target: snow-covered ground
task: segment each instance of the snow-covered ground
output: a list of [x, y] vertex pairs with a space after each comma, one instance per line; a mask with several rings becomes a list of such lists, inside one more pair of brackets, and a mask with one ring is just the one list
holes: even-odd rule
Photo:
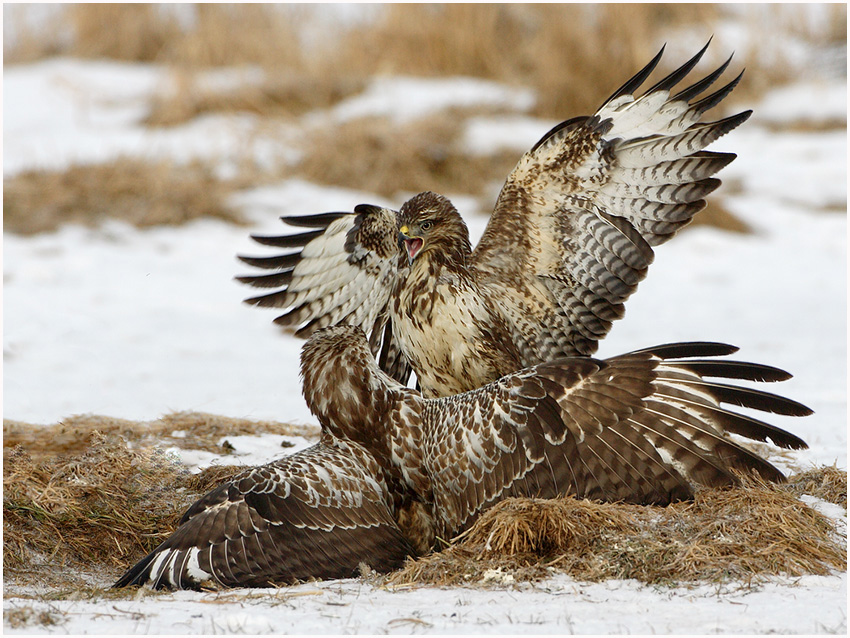
[[[235, 254], [260, 254], [247, 235], [280, 231], [279, 215], [351, 209], [360, 202], [400, 205], [371, 194], [291, 180], [238, 194], [234, 200], [252, 222], [250, 229], [204, 219], [181, 227], [140, 230], [112, 221], [94, 230], [71, 226], [32, 237], [4, 234], [4, 418], [46, 424], [79, 412], [145, 420], [176, 410], [195, 410], [232, 416], [314, 424], [301, 398], [297, 361], [301, 343], [272, 326], [273, 311], [262, 311], [240, 303], [251, 291], [235, 283], [232, 276], [249, 271], [235, 260]], [[816, 415], [805, 419], [771, 418], [809, 441], [810, 448], [785, 461], [785, 467], [835, 463], [846, 469], [846, 215], [846, 147], [845, 131], [791, 132], [783, 130], [783, 114], [805, 114], [807, 122], [834, 121], [846, 116], [846, 85], [799, 85], [764, 99], [765, 119], [758, 114], [715, 146], [740, 155], [720, 176], [736, 187], [723, 204], [754, 228], [754, 234], [740, 235], [704, 227], [690, 229], [658, 249], [655, 265], [600, 351], [602, 357], [662, 342], [697, 339], [726, 341], [741, 346], [740, 358], [784, 367], [796, 376], [774, 390], [812, 406]], [[120, 601], [40, 601], [6, 598], [3, 609], [30, 608], [57, 613], [60, 625], [3, 626], [6, 632], [149, 633], [769, 633], [846, 632], [846, 577], [837, 575], [774, 582], [754, 591], [651, 588], [633, 582], [579, 583], [560, 577], [535, 585], [487, 590], [430, 588], [391, 593], [354, 580], [303, 585], [272, 592], [256, 590], [210, 594], [184, 592]], [[284, 161], [295, 153], [279, 140], [298, 136], [297, 125], [274, 142], [263, 137], [261, 124], [250, 116], [207, 116], [178, 127], [153, 132], [140, 124], [145, 102], [167, 76], [159, 67], [61, 59], [7, 69], [4, 80], [4, 176], [28, 169], [107, 159], [121, 155], [218, 158], [223, 171], [247, 153], [259, 161]], [[518, 116], [475, 119], [466, 135], [476, 152], [529, 147], [552, 124], [525, 117], [530, 98], [494, 84], [459, 78], [442, 81], [439, 92], [426, 80], [383, 78], [347, 104], [305, 117], [305, 127], [360, 115], [380, 93], [402, 91], [422, 110], [472, 102], [512, 104]], [[454, 198], [477, 238], [487, 221], [472, 199]], [[256, 441], [230, 438], [247, 462], [257, 463]], [[438, 92], [441, 103], [424, 102]]]
[[[771, 634], [846, 633], [846, 575], [829, 577], [809, 576], [799, 579], [778, 581], [756, 589], [735, 591], [710, 585], [676, 589], [648, 587], [633, 581], [614, 581], [592, 584], [575, 582], [560, 575], [535, 585], [489, 589], [446, 588], [420, 588], [410, 591], [385, 591], [352, 579], [303, 584], [274, 591], [252, 590], [206, 594], [184, 591], [148, 597], [143, 591], [137, 600], [87, 601], [59, 601], [35, 604], [28, 600], [5, 600], [4, 610], [30, 607], [51, 612], [62, 624], [36, 627], [36, 632], [118, 634], [164, 633], [173, 634], [469, 634]], [[33, 626], [13, 630], [5, 623], [5, 634], [32, 632]]]

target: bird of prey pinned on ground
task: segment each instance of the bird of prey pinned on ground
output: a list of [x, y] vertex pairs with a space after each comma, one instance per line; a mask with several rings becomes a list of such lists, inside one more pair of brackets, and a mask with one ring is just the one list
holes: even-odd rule
[[470, 392], [430, 400], [380, 370], [361, 328], [342, 324], [314, 332], [302, 350], [301, 367], [305, 400], [322, 427], [322, 441], [313, 448], [245, 472], [203, 497], [185, 513], [176, 532], [117, 581], [116, 586], [150, 583], [154, 587], [198, 588], [205, 583], [230, 586], [264, 586], [306, 579], [353, 576], [361, 562], [380, 572], [400, 566], [406, 556], [424, 553], [467, 529], [486, 508], [507, 497], [573, 497], [660, 505], [691, 497], [695, 486], [737, 485], [740, 472], [753, 472], [768, 480], [783, 480], [782, 473], [761, 457], [732, 440], [729, 433], [790, 448], [806, 448], [805, 442], [784, 430], [728, 409], [725, 404], [788, 415], [807, 415], [811, 411], [799, 403], [764, 391], [710, 380], [781, 381], [791, 375], [770, 366], [716, 358], [736, 351], [732, 345], [702, 342], [662, 345], [603, 360], [586, 357], [565, 357], [517, 371]]
[[689, 61], [642, 92], [638, 92], [660, 61], [663, 51], [611, 95], [593, 115], [569, 119], [550, 130], [520, 160], [506, 180], [480, 242], [472, 251], [467, 227], [450, 200], [428, 191], [414, 196], [395, 211], [371, 205], [357, 205], [352, 213], [331, 213], [283, 218], [287, 224], [311, 229], [286, 236], [253, 236], [258, 243], [292, 250], [280, 256], [240, 257], [245, 263], [274, 272], [237, 278], [246, 284], [277, 290], [246, 300], [252, 304], [286, 309], [275, 321], [305, 337], [319, 328], [343, 322], [363, 328], [382, 369], [404, 384], [413, 369], [424, 397], [440, 397], [471, 390], [512, 372], [559, 357], [593, 354], [654, 260], [653, 247], [669, 239], [705, 205], [704, 197], [721, 184], [713, 175], [736, 158], [734, 154], [703, 150], [711, 143], [747, 120], [750, 110], [714, 121], [703, 121], [703, 116], [734, 89], [741, 74], [713, 92], [706, 93], [728, 67], [729, 62], [684, 88], [674, 91], [700, 60], [708, 45]]

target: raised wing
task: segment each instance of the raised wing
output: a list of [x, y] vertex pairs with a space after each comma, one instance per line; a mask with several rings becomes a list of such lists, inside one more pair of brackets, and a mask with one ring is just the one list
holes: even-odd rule
[[717, 486], [739, 483], [735, 470], [754, 471], [769, 480], [783, 480], [783, 474], [764, 459], [731, 440], [729, 433], [790, 448], [806, 448], [804, 441], [783, 430], [723, 407], [723, 403], [787, 415], [806, 415], [812, 412], [799, 403], [762, 391], [705, 380], [709, 377], [778, 382], [791, 376], [780, 370], [764, 365], [706, 358], [735, 352], [736, 347], [710, 343], [682, 343], [656, 347], [602, 361], [588, 358], [570, 358], [553, 361], [509, 376], [473, 392], [430, 401], [425, 414], [425, 463], [434, 491], [435, 510], [443, 520], [444, 533], [450, 536], [465, 530], [486, 507], [508, 496], [547, 497], [570, 494], [580, 498], [659, 504], [692, 497], [694, 485]]
[[624, 302], [637, 288], [654, 257], [652, 247], [667, 240], [705, 206], [704, 197], [721, 184], [711, 176], [736, 158], [734, 154], [704, 151], [705, 147], [749, 118], [750, 110], [713, 122], [701, 122], [702, 115], [722, 100], [739, 83], [740, 75], [714, 93], [700, 97], [723, 73], [729, 61], [705, 77], [673, 95], [673, 87], [687, 76], [703, 55], [705, 47], [696, 56], [638, 96], [633, 95], [655, 68], [664, 50], [619, 89], [590, 117], [573, 118], [552, 129], [522, 158], [508, 178], [497, 201], [495, 211], [471, 260], [494, 295], [504, 298], [504, 314], [527, 343], [526, 366], [559, 356], [592, 354], [615, 320], [624, 314]]
[[322, 443], [279, 461], [245, 471], [200, 499], [184, 514], [175, 533], [128, 571], [116, 582], [115, 587], [148, 584], [157, 589], [165, 587], [197, 589], [204, 585], [262, 587], [315, 578], [339, 578], [356, 576], [361, 562], [379, 572], [398, 568], [407, 556], [415, 554], [392, 518], [390, 498], [377, 463], [366, 450], [352, 443], [337, 442], [332, 446]]
[[330, 213], [282, 218], [288, 225], [311, 228], [306, 232], [281, 236], [251, 236], [257, 243], [293, 250], [284, 254], [267, 257], [238, 257], [251, 266], [274, 271], [269, 274], [236, 277], [239, 281], [260, 288], [275, 288], [273, 292], [250, 298], [245, 301], [258, 306], [282, 308], [287, 310], [274, 321], [294, 331], [297, 336], [306, 337], [316, 330], [331, 325], [343, 323], [360, 327], [368, 337], [373, 354], [380, 355], [382, 368], [402, 383], [406, 383], [411, 371], [393, 336], [388, 319], [388, 302], [396, 280], [399, 266], [398, 226], [395, 211], [370, 205], [358, 205], [353, 213]]

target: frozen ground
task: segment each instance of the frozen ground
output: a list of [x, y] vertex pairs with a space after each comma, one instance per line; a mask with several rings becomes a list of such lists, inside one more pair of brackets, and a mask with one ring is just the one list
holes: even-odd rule
[[[257, 252], [247, 233], [280, 231], [278, 215], [352, 209], [359, 202], [399, 205], [368, 193], [329, 188], [292, 180], [241, 194], [235, 199], [254, 222], [248, 229], [213, 221], [140, 231], [117, 222], [93, 230], [70, 227], [28, 238], [4, 234], [4, 418], [45, 424], [83, 412], [145, 420], [173, 410], [197, 410], [231, 416], [314, 423], [300, 396], [297, 362], [301, 342], [280, 334], [270, 321], [275, 315], [239, 303], [250, 291], [231, 280], [244, 271], [233, 255]], [[786, 468], [835, 463], [846, 469], [846, 132], [785, 132], [781, 114], [803, 112], [809, 122], [832, 121], [846, 116], [846, 86], [801, 86], [766, 98], [764, 119], [757, 115], [715, 147], [737, 152], [740, 158], [723, 172], [726, 205], [755, 229], [754, 235], [738, 235], [703, 227], [691, 229], [657, 250], [657, 261], [599, 354], [605, 356], [657, 343], [687, 339], [722, 340], [741, 346], [739, 357], [784, 367], [796, 376], [775, 390], [809, 404], [817, 413], [806, 419], [772, 419], [806, 439], [812, 447], [782, 462]], [[5, 598], [5, 632], [116, 633], [356, 633], [795, 633], [846, 632], [846, 576], [777, 581], [754, 591], [719, 591], [712, 587], [656, 589], [625, 581], [588, 585], [557, 577], [536, 586], [502, 587], [496, 590], [439, 589], [387, 592], [356, 581], [336, 581], [265, 592], [257, 590], [216, 594], [176, 593], [127, 600], [53, 601]], [[4, 175], [39, 166], [58, 167], [74, 161], [98, 161], [122, 154], [219, 157], [223, 170], [242, 153], [270, 160], [293, 153], [289, 148], [263, 140], [252, 117], [208, 117], [159, 133], [140, 126], [144, 102], [164, 72], [156, 67], [56, 60], [6, 71], [4, 82]], [[478, 119], [467, 133], [479, 153], [501, 146], [525, 150], [551, 125], [519, 115], [514, 118]], [[454, 79], [441, 85], [449, 100], [422, 108], [445, 108], [447, 104], [496, 101], [524, 109], [528, 103], [489, 83]], [[308, 116], [310, 126], [359, 113], [378, 91], [395, 91], [391, 77], [345, 106]], [[10, 626], [7, 615], [17, 608], [53, 613], [60, 624]], [[477, 238], [487, 220], [469, 199], [455, 198]], [[263, 441], [235, 440], [246, 461], [256, 463]], [[401, 77], [407, 95], [432, 95], [426, 86]], [[187, 455], [186, 462], [209, 462], [209, 458]]]
[[[709, 586], [686, 589], [649, 588], [634, 581], [615, 581], [595, 584], [577, 583], [560, 575], [539, 584], [491, 589], [426, 588], [397, 592], [379, 590], [355, 580], [325, 581], [270, 591], [256, 590], [207, 594], [186, 591], [152, 596], [131, 600], [103, 601], [61, 601], [35, 604], [27, 600], [5, 600], [4, 611], [30, 607], [54, 613], [62, 621], [58, 626], [38, 627], [38, 632], [118, 634], [160, 633], [201, 634], [245, 633], [338, 634], [475, 634], [693, 634], [846, 633], [846, 575], [830, 577], [811, 576], [791, 581], [776, 582], [751, 591], [729, 591]], [[12, 630], [6, 623], [4, 633], [33, 632], [33, 626]]]

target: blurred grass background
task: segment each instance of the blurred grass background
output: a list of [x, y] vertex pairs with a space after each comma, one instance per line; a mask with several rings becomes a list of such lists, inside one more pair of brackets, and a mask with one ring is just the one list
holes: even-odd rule
[[[667, 69], [698, 49], [712, 35], [751, 24], [735, 56], [734, 69], [747, 68], [746, 77], [728, 102], [744, 109], [766, 91], [800, 77], [799, 48], [804, 47], [815, 64], [805, 72], [810, 76], [844, 74], [846, 65], [846, 4], [821, 5], [818, 12], [796, 5], [634, 4], [599, 5], [469, 4], [311, 5], [225, 4], [80, 4], [44, 6], [4, 5], [4, 66], [23, 65], [56, 56], [164, 65], [173, 80], [149, 101], [144, 126], [175, 127], [203, 114], [248, 113], [263, 119], [296, 123], [307, 112], [330, 107], [362, 90], [372, 76], [400, 74], [425, 77], [474, 76], [534, 90], [538, 100], [528, 115], [558, 120], [592, 112], [608, 94], [651, 58], [666, 39], [692, 44], [686, 52], [667, 55], [661, 66]], [[248, 163], [231, 179], [215, 177], [214, 158], [176, 169], [171, 161], [125, 157], [102, 165], [73, 166], [61, 171], [28, 171], [4, 179], [4, 230], [26, 234], [54, 229], [62, 222], [94, 223], [111, 215], [141, 226], [212, 216], [238, 222], [241, 216], [227, 202], [232, 191], [297, 176], [318, 183], [355, 188], [391, 197], [427, 189], [482, 198], [482, 210], [490, 208], [495, 192], [518, 158], [517, 152], [471, 157], [460, 142], [466, 120], [482, 111], [467, 108], [462, 112], [444, 112], [401, 125], [380, 117], [360, 117], [330, 130], [312, 129], [299, 150], [300, 161], [271, 168]], [[221, 68], [261, 68], [262, 81], [224, 90], [199, 82], [201, 72]], [[725, 214], [715, 201], [699, 219], [742, 231], [740, 224]], [[731, 51], [714, 45], [705, 57], [718, 65]]]

